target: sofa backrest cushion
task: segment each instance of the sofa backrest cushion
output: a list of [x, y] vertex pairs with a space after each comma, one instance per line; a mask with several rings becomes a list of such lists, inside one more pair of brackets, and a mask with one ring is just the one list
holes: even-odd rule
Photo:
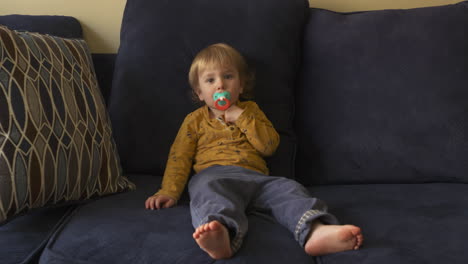
[[67, 38], [83, 38], [82, 28], [79, 21], [75, 18], [68, 16], [48, 16], [26, 15], [5, 15], [0, 17], [0, 24], [19, 31], [39, 32], [43, 34], [47, 34], [60, 37]]
[[428, 182], [468, 182], [468, 1], [459, 4], [403, 10], [389, 10], [352, 13], [338, 13], [312, 8], [305, 32], [301, 83], [296, 98], [296, 117], [295, 125], [298, 134], [297, 175], [303, 183], [356, 183], [371, 182], [380, 183], [403, 182], [413, 183]]
[[185, 116], [197, 107], [191, 99], [191, 89], [188, 83], [188, 73], [190, 65], [196, 53], [210, 44], [222, 42], [229, 44], [241, 52], [256, 72], [255, 100], [265, 112], [281, 135], [281, 143], [276, 155], [270, 161], [271, 174], [292, 176], [295, 137], [292, 130], [293, 90], [300, 61], [300, 50], [302, 31], [308, 12], [308, 2], [304, 0], [245, 0], [231, 1], [227, 0], [211, 1], [203, 0], [181, 1], [163, 1], [129, 0], [126, 5], [121, 32], [121, 42], [116, 61], [113, 84], [109, 104], [109, 109], [117, 143], [125, 172], [162, 175], [165, 167], [170, 147]]

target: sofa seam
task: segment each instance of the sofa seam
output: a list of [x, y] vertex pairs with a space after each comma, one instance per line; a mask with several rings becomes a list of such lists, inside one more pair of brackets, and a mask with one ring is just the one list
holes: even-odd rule
[[40, 258], [42, 255], [45, 249], [54, 236], [57, 231], [62, 228], [62, 225], [70, 218], [74, 211], [75, 211], [76, 207], [72, 205], [64, 214], [53, 227], [51, 232], [49, 232], [49, 233], [38, 246], [34, 248], [33, 252], [28, 255], [21, 263], [22, 264], [34, 263], [38, 263]]
[[69, 210], [62, 218], [57, 224], [54, 228], [54, 231], [52, 232], [47, 240], [42, 247], [42, 249], [37, 257], [37, 262], [40, 263], [40, 260], [45, 250], [50, 247], [55, 243], [57, 239], [59, 234], [63, 231], [64, 227], [68, 224], [75, 214], [78, 212], [82, 205], [78, 205], [78, 206], [69, 209]]

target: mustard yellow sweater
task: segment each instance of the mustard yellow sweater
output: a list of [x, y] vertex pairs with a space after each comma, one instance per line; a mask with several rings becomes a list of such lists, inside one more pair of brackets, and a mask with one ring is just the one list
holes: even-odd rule
[[185, 187], [192, 167], [196, 173], [213, 165], [234, 165], [257, 171], [267, 175], [269, 172], [263, 157], [272, 155], [275, 151], [279, 144], [279, 136], [271, 123], [260, 109], [256, 103], [249, 101], [236, 103], [244, 110], [237, 120], [235, 124], [226, 124], [221, 118], [217, 119], [210, 118], [208, 106], [204, 106], [187, 115], [181, 126], [170, 151], [161, 188], [156, 194], [163, 194], [178, 200]]

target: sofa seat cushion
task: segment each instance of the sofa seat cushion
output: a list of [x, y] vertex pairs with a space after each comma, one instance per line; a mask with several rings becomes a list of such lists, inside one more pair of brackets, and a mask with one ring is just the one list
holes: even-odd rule
[[68, 207], [49, 208], [39, 209], [21, 217], [16, 218], [0, 227], [0, 263], [4, 264], [31, 263], [36, 263], [37, 259], [48, 240], [53, 233], [71, 213], [74, 207], [69, 205]]
[[[103, 198], [91, 203], [86, 204], [77, 209], [69, 220], [51, 239], [40, 259], [40, 263], [98, 263], [102, 264], [111, 263], [177, 263], [184, 264], [188, 263], [199, 264], [215, 263], [212, 259], [198, 247], [192, 236], [194, 230], [191, 221], [188, 199], [183, 197], [178, 206], [168, 209], [150, 211], [145, 209], [144, 204], [147, 197], [154, 193], [154, 189], [160, 185], [161, 177], [140, 175], [128, 177], [137, 185], [137, 190]], [[278, 224], [268, 216], [259, 214], [249, 216], [250, 231], [241, 249], [234, 258], [218, 263], [270, 263], [274, 264], [295, 263], [314, 263], [314, 259], [304, 253], [289, 231]]]
[[426, 264], [435, 263], [466, 263], [468, 256], [466, 241], [468, 234], [468, 184], [428, 183], [426, 184], [336, 185], [315, 187], [309, 188], [313, 195], [326, 201], [329, 206], [330, 212], [336, 215], [342, 224], [354, 224], [361, 227], [365, 236], [363, 247], [357, 251], [350, 251], [317, 258], [317, 263], [328, 264], [340, 263], [379, 264], [409, 263], [413, 264], [422, 263]]

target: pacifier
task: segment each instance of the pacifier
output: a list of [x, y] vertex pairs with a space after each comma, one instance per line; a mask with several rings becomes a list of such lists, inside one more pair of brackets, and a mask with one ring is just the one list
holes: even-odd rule
[[230, 102], [231, 96], [229, 92], [228, 91], [224, 91], [222, 92], [218, 92], [213, 94], [214, 106], [219, 110], [224, 111], [229, 108], [231, 104]]

